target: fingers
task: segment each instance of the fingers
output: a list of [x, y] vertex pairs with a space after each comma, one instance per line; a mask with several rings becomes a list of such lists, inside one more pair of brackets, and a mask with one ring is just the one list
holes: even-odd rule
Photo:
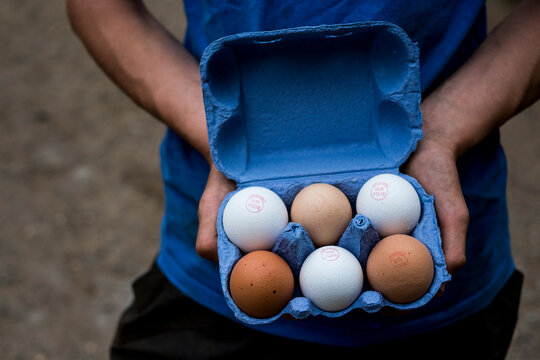
[[466, 263], [466, 238], [469, 221], [469, 215], [467, 207], [460, 188], [449, 189], [449, 190], [435, 199], [435, 207], [441, 231], [443, 254], [444, 252], [448, 272], [453, 275]]
[[214, 206], [213, 202], [208, 199], [210, 197], [203, 194], [199, 206], [198, 214], [199, 220], [199, 227], [197, 235], [195, 248], [199, 256], [218, 263], [217, 242], [217, 232], [216, 225], [219, 206], [218, 207]]
[[[447, 196], [441, 196], [441, 199], [435, 201], [435, 207], [441, 231], [442, 243], [442, 247], [448, 272], [453, 275], [466, 263], [466, 238], [469, 221], [469, 213], [460, 188], [455, 188], [445, 193]], [[443, 295], [447, 283], [443, 283], [435, 296], [439, 297]]]
[[442, 243], [442, 248], [445, 258], [448, 272], [453, 275], [466, 263], [466, 239], [469, 220], [469, 212], [461, 188], [458, 171], [454, 160], [450, 158], [441, 157], [437, 160], [439, 165], [435, 168], [436, 174], [431, 174], [431, 180], [429, 181], [428, 190], [432, 192], [434, 196], [434, 204], [441, 233]]
[[444, 284], [443, 282], [435, 295], [437, 297], [441, 297], [443, 294], [445, 290], [446, 285], [446, 281]]
[[417, 179], [425, 190], [430, 194], [434, 195], [434, 203], [442, 240], [442, 248], [445, 258], [448, 272], [454, 275], [466, 262], [466, 238], [469, 220], [469, 214], [460, 184], [455, 158], [452, 152], [445, 148], [432, 143], [423, 143], [405, 166], [405, 172]]
[[212, 165], [205, 189], [199, 203], [198, 213], [199, 221], [199, 227], [195, 247], [198, 254], [202, 257], [218, 263], [217, 240], [218, 236], [216, 226], [219, 208], [225, 197], [228, 193], [234, 190], [236, 186], [234, 182], [228, 179]]

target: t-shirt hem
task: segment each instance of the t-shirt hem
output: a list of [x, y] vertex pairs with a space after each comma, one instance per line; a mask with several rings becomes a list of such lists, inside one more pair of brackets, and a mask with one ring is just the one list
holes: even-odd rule
[[164, 252], [160, 252], [157, 258], [157, 263], [162, 272], [174, 286], [198, 303], [213, 311], [247, 327], [273, 335], [305, 341], [345, 347], [359, 347], [396, 340], [407, 337], [421, 334], [450, 324], [455, 321], [477, 312], [488, 306], [509, 278], [515, 269], [514, 261], [510, 258], [499, 267], [499, 272], [492, 279], [490, 283], [466, 302], [461, 302], [452, 308], [446, 309], [442, 312], [405, 322], [400, 324], [384, 325], [379, 328], [338, 328], [329, 328], [327, 322], [324, 324], [318, 323], [315, 316], [310, 319], [296, 320], [281, 318], [272, 323], [263, 325], [249, 325], [238, 320], [226, 303], [222, 293], [209, 288], [201, 287], [199, 282], [195, 281]]

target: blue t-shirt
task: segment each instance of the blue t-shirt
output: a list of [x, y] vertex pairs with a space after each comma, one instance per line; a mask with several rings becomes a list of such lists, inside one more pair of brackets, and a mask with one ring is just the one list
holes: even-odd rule
[[[358, 346], [395, 339], [439, 327], [477, 311], [487, 305], [501, 288], [514, 269], [510, 248], [505, 192], [506, 186], [506, 165], [498, 133], [494, 132], [478, 145], [462, 156], [458, 162], [461, 184], [470, 213], [470, 223], [467, 241], [467, 263], [447, 285], [443, 297], [431, 299], [427, 305], [408, 314], [392, 317], [355, 310], [340, 318], [310, 317], [301, 321], [282, 318], [270, 324], [250, 326], [266, 332], [303, 340], [346, 346]], [[336, 0], [314, 1], [294, 1], [184, 0], [188, 24], [184, 46], [199, 60], [207, 44], [218, 38], [235, 33], [276, 29], [310, 25], [345, 23], [376, 20], [392, 22], [403, 28], [420, 49], [421, 90], [425, 96], [467, 59], [486, 36], [485, 6], [482, 0], [430, 1], [385, 0], [381, 1], [342, 1]], [[203, 157], [172, 131], [168, 131], [161, 148], [162, 170], [165, 187], [166, 206], [162, 229], [162, 241], [158, 264], [169, 280], [183, 292], [198, 302], [223, 315], [236, 320], [224, 300], [217, 265], [198, 256], [195, 250], [195, 240], [198, 227], [197, 206], [205, 185], [209, 169]]]

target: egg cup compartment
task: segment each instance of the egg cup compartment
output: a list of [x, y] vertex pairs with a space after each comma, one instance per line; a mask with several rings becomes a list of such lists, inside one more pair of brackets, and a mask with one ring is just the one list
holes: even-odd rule
[[[229, 280], [232, 269], [244, 253], [227, 238], [221, 220], [217, 222], [218, 238], [219, 266], [222, 289], [227, 303], [238, 319], [249, 324], [263, 324], [272, 322], [286, 314], [298, 319], [302, 319], [308, 316], [322, 315], [328, 317], [339, 317], [355, 309], [361, 309], [370, 313], [376, 312], [385, 306], [402, 310], [409, 310], [422, 306], [432, 299], [443, 283], [450, 279], [443, 256], [432, 197], [426, 193], [417, 181], [407, 175], [396, 173], [410, 182], [418, 193], [422, 206], [422, 214], [418, 224], [411, 234], [422, 242], [431, 253], [434, 264], [434, 277], [430, 288], [422, 297], [411, 303], [399, 304], [389, 301], [378, 292], [371, 289], [365, 273], [367, 259], [371, 251], [380, 239], [367, 217], [360, 214], [355, 215], [342, 235], [337, 245], [350, 251], [360, 262], [364, 275], [364, 286], [360, 295], [353, 304], [343, 310], [335, 312], [323, 311], [301, 294], [298, 278], [302, 264], [309, 254], [316, 249], [309, 236], [301, 224], [290, 222], [279, 237], [271, 251], [281, 256], [291, 268], [295, 282], [294, 297], [280, 313], [272, 317], [262, 319], [249, 316], [240, 310], [230, 295]], [[355, 195], [369, 178], [378, 174], [376, 171], [360, 174], [343, 174], [339, 176], [329, 176], [316, 180], [334, 185], [348, 195], [351, 206], [354, 206]], [[284, 200], [289, 212], [293, 197], [304, 187], [313, 183], [314, 179], [297, 179], [296, 186], [290, 187], [288, 182], [278, 181], [265, 182], [257, 185], [266, 187], [275, 192]], [[222, 219], [224, 208], [229, 200], [241, 187], [226, 196], [219, 210], [218, 219]]]
[[[435, 276], [430, 290], [421, 298], [410, 304], [393, 304], [382, 297], [380, 293], [370, 290], [366, 279], [363, 293], [350, 307], [338, 312], [326, 312], [317, 308], [301, 295], [297, 281], [301, 263], [315, 248], [301, 224], [289, 223], [272, 250], [283, 257], [290, 265], [296, 280], [295, 296], [279, 315], [265, 319], [252, 318], [241, 312], [229, 295], [228, 282], [231, 270], [243, 253], [227, 239], [221, 221], [224, 207], [234, 192], [225, 197], [218, 215], [218, 250], [221, 281], [226, 301], [237, 317], [246, 323], [259, 324], [271, 322], [286, 313], [297, 319], [312, 315], [337, 317], [357, 308], [373, 313], [386, 306], [402, 309], [416, 308], [428, 302], [443, 282], [448, 280], [432, 199], [415, 180], [398, 172], [399, 166], [405, 162], [422, 136], [418, 48], [400, 27], [386, 22], [365, 22], [349, 24], [328, 25], [236, 34], [216, 40], [207, 47], [201, 59], [201, 77], [211, 155], [217, 168], [238, 184], [238, 190], [250, 186], [264, 186], [277, 193], [285, 203], [289, 211], [295, 195], [307, 185], [317, 182], [329, 183], [341, 189], [349, 199], [354, 213], [356, 196], [362, 185], [372, 176], [382, 173], [395, 173], [408, 179], [420, 195], [422, 211], [420, 222], [412, 234], [429, 248], [435, 264]], [[377, 241], [367, 218], [357, 214], [353, 219], [338, 243], [358, 257], [364, 271], [368, 253]]]

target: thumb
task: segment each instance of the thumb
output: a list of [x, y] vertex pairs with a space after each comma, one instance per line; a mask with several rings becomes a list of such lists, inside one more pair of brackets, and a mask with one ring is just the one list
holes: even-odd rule
[[195, 247], [198, 254], [202, 257], [218, 263], [217, 241], [218, 237], [216, 224], [218, 216], [219, 208], [224, 199], [227, 194], [235, 189], [235, 183], [227, 178], [212, 165], [205, 189], [200, 200], [198, 210], [199, 225]]
[[206, 190], [201, 199], [198, 210], [199, 224], [195, 247], [198, 254], [200, 256], [218, 263], [217, 242], [218, 235], [216, 225], [219, 207], [219, 204], [215, 204], [210, 198], [210, 196], [206, 196]]
[[442, 246], [449, 274], [454, 274], [466, 263], [466, 239], [469, 220], [469, 213], [458, 181], [452, 184], [446, 190], [435, 195], [435, 208], [441, 232]]
[[469, 220], [469, 212], [462, 191], [455, 157], [453, 152], [435, 143], [423, 141], [417, 151], [405, 165], [405, 172], [418, 179], [427, 193], [434, 195], [434, 204], [439, 227], [441, 232], [442, 248], [446, 262], [448, 272], [454, 275], [466, 262], [466, 239]]

